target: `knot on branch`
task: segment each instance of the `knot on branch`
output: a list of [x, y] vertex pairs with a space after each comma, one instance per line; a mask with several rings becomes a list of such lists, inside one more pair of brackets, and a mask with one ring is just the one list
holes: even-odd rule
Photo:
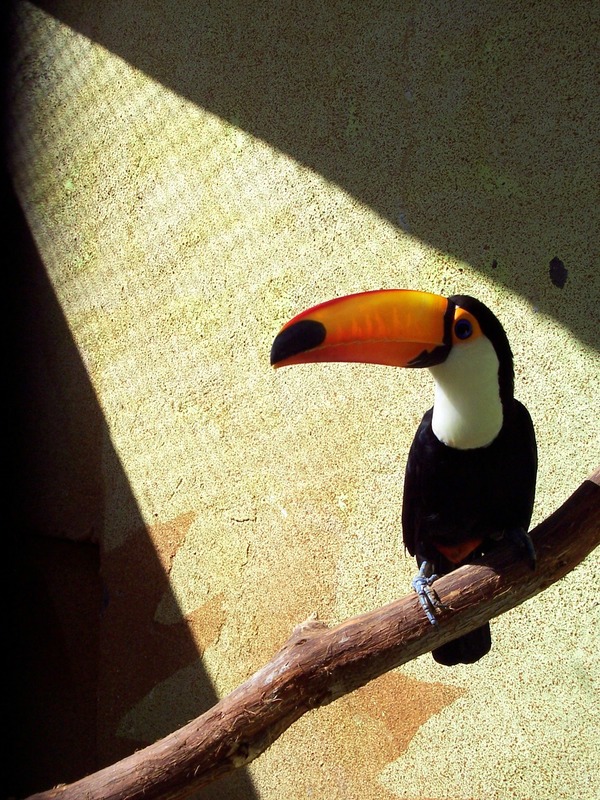
[[329, 630], [329, 626], [323, 621], [318, 619], [317, 612], [313, 612], [306, 620], [295, 626], [289, 638], [282, 649], [298, 646], [303, 644], [310, 639], [321, 634], [325, 630]]

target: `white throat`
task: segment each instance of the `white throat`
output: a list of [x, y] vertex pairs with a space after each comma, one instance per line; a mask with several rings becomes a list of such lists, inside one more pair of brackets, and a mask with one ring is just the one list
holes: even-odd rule
[[441, 442], [458, 449], [472, 449], [489, 445], [499, 433], [503, 423], [503, 413], [499, 390], [498, 374], [499, 362], [494, 347], [486, 337], [480, 336], [471, 341], [455, 344], [445, 362], [429, 369], [435, 379], [435, 397], [432, 424], [434, 434]]

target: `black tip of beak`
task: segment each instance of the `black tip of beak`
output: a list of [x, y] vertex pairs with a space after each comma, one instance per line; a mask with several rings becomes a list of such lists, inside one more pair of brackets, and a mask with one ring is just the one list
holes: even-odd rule
[[272, 346], [269, 363], [273, 366], [288, 358], [316, 347], [324, 341], [326, 336], [326, 329], [322, 323], [312, 320], [300, 320], [280, 332], [275, 339]]

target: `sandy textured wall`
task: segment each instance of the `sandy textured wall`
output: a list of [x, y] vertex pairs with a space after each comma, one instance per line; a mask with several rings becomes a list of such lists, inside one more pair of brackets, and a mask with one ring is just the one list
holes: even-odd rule
[[[296, 623], [314, 611], [334, 622], [406, 593], [414, 568], [402, 551], [399, 519], [404, 462], [414, 430], [433, 395], [428, 374], [365, 366], [315, 365], [273, 372], [267, 363], [271, 341], [281, 324], [303, 308], [336, 295], [383, 286], [474, 294], [492, 307], [504, 323], [515, 352], [517, 395], [529, 406], [539, 435], [540, 475], [534, 522], [550, 513], [598, 463], [600, 432], [597, 413], [600, 280], [597, 259], [597, 92], [593, 62], [599, 16], [593, 3], [519, 5], [426, 3], [305, 4], [187, 3], [16, 3], [16, 45], [11, 93], [11, 176], [104, 419], [104, 443], [89, 453], [104, 482], [100, 537], [107, 602], [102, 624], [99, 743], [103, 763], [154, 740], [201, 712], [268, 659]], [[598, 583], [598, 558], [593, 557], [558, 585], [493, 624], [493, 653], [474, 666], [444, 669], [426, 656], [335, 704], [305, 716], [237, 781], [212, 788], [214, 798], [487, 798], [596, 798], [598, 607], [589, 589]], [[77, 415], [76, 392], [65, 393], [64, 406]], [[65, 511], [67, 536], [84, 535]]]

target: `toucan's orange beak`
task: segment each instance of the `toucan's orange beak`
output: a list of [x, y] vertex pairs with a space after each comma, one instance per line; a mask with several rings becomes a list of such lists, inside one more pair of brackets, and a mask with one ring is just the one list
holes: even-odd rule
[[325, 302], [299, 314], [286, 324], [274, 340], [271, 352], [271, 363], [274, 367], [313, 362], [360, 362], [405, 367], [418, 367], [433, 366], [446, 358], [451, 345], [451, 329], [454, 306], [446, 298], [430, 293], [408, 290], [379, 290], [355, 294]]

